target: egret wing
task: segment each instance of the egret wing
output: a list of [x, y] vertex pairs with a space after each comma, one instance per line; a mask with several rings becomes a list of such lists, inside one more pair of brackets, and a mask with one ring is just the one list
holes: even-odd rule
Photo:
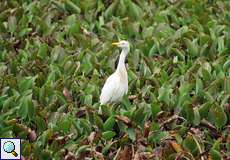
[[109, 102], [110, 102], [110, 101], [114, 95], [114, 92], [116, 92], [119, 82], [119, 78], [115, 73], [111, 75], [106, 81], [102, 89], [100, 97], [100, 102], [101, 104], [105, 104]]

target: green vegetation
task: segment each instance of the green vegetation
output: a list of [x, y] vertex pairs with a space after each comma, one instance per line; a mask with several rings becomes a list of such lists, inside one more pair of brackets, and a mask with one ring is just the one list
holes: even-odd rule
[[[218, 160], [230, 158], [230, 0], [224, 0], [103, 0], [2, 0], [0, 6], [0, 137], [22, 137], [22, 150], [24, 158], [36, 160], [83, 159], [87, 157], [100, 160], [107, 159], [147, 159], [170, 160], [179, 159], [192, 160], [196, 159], [207, 160]], [[119, 54], [118, 49], [111, 46], [111, 43], [120, 39], [127, 39], [131, 44], [131, 51], [128, 56], [129, 93], [120, 104], [100, 106], [99, 101], [100, 90], [106, 79], [115, 69], [115, 62]]]

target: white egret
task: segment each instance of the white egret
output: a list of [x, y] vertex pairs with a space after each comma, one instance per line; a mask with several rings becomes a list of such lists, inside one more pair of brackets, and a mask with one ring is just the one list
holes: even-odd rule
[[100, 103], [103, 104], [109, 103], [112, 102], [120, 101], [124, 95], [125, 94], [127, 94], [128, 90], [128, 78], [126, 69], [125, 64], [125, 59], [127, 55], [130, 50], [129, 42], [123, 40], [115, 43], [112, 43], [112, 45], [115, 45], [122, 49], [122, 51], [120, 55], [118, 65], [116, 70], [113, 74], [109, 76], [104, 85], [101, 92], [100, 99]]

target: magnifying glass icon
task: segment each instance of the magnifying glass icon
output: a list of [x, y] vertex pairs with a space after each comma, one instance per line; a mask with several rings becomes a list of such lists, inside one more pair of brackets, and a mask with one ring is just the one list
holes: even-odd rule
[[13, 142], [9, 141], [8, 141], [4, 143], [3, 148], [5, 152], [13, 154], [16, 158], [18, 155], [15, 151], [15, 146]]

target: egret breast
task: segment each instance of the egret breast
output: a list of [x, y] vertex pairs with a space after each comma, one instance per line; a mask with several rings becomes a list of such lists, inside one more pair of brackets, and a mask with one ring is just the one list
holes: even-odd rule
[[114, 97], [113, 95], [112, 101], [120, 101], [124, 95], [125, 94], [127, 93], [128, 89], [128, 78], [126, 69], [124, 68], [125, 69], [121, 69], [117, 70], [117, 73], [116, 74], [118, 75], [120, 82], [119, 80], [119, 84], [117, 84], [118, 86], [117, 85], [117, 89], [114, 93]]

